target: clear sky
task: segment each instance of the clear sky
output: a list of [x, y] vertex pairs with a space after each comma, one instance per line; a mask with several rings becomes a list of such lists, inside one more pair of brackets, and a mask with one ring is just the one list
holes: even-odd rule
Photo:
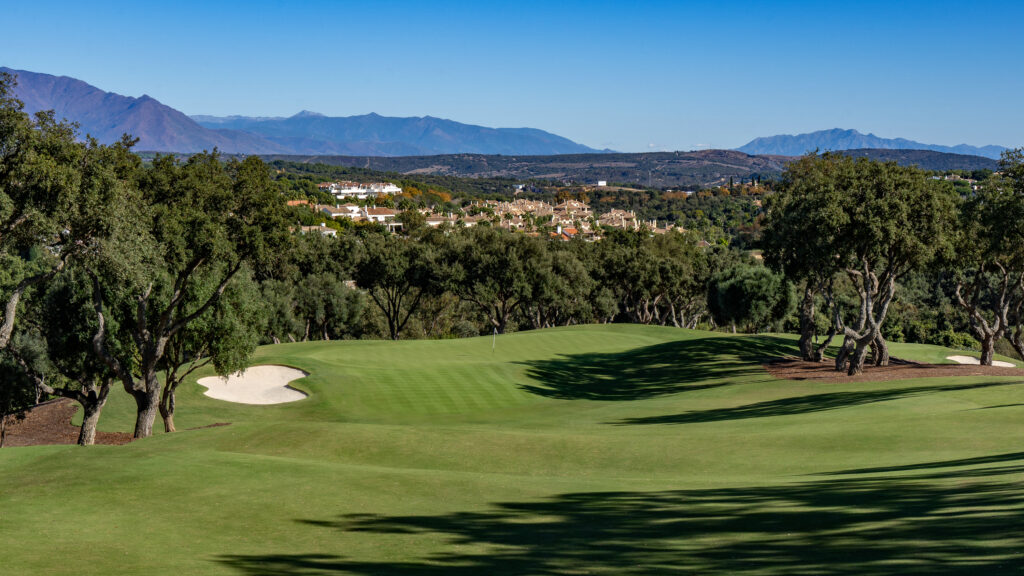
[[306, 109], [334, 116], [375, 113], [392, 116], [435, 116], [490, 127], [539, 127], [593, 147], [632, 151], [738, 147], [755, 137], [840, 127], [939, 144], [1024, 146], [1024, 1], [757, 2], [724, 1], [399, 2], [284, 1], [72, 2], [1, 0], [0, 66], [79, 78], [104, 90], [131, 96], [146, 94], [188, 114], [287, 116]]

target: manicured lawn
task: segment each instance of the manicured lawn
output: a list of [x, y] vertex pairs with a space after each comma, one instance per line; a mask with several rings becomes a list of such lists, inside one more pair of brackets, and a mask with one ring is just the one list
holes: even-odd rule
[[[974, 377], [832, 384], [772, 380], [761, 361], [795, 351], [795, 340], [786, 336], [733, 336], [655, 327], [617, 325], [577, 327], [501, 336], [466, 340], [401, 342], [337, 342], [277, 345], [259, 350], [258, 363], [288, 363], [312, 374], [294, 385], [312, 395], [299, 403], [271, 406], [242, 406], [210, 399], [193, 383], [179, 394], [177, 425], [182, 430], [222, 421], [231, 426], [182, 431], [119, 447], [37, 447], [0, 450], [0, 574], [450, 575], [525, 574], [1020, 574], [1024, 569], [1024, 383], [1020, 377]], [[134, 405], [123, 392], [116, 392], [101, 421], [102, 430], [131, 430]], [[893, 356], [936, 362], [954, 352], [930, 346], [893, 344]]]

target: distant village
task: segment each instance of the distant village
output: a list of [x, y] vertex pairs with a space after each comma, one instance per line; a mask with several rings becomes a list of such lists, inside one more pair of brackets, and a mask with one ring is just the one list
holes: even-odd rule
[[[537, 236], [547, 233], [552, 239], [567, 241], [578, 238], [588, 241], [599, 241], [604, 227], [631, 230], [646, 229], [658, 235], [683, 230], [670, 224], [659, 227], [657, 221], [643, 221], [632, 211], [617, 209], [598, 214], [585, 202], [570, 199], [554, 205], [540, 200], [516, 199], [511, 201], [485, 200], [475, 201], [467, 205], [459, 213], [425, 209], [416, 210], [425, 217], [425, 226], [471, 227], [484, 223], [488, 225]], [[394, 232], [403, 230], [402, 210], [376, 205], [375, 200], [385, 196], [394, 196], [402, 193], [402, 188], [390, 182], [362, 183], [341, 181], [337, 182], [321, 182], [318, 186], [319, 190], [333, 196], [338, 202], [332, 205], [315, 204], [307, 200], [289, 200], [289, 206], [306, 206], [332, 220], [346, 219], [356, 222], [375, 222]], [[323, 224], [319, 226], [301, 226], [302, 233], [318, 232], [333, 237], [338, 231]]]

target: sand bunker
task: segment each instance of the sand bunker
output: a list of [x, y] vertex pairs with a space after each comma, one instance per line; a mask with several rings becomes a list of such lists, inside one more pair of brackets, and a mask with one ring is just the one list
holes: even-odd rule
[[289, 382], [308, 376], [306, 372], [290, 367], [275, 365], [252, 366], [241, 373], [233, 374], [226, 378], [216, 376], [201, 378], [197, 382], [208, 389], [204, 394], [209, 397], [237, 403], [263, 405], [284, 403], [297, 401], [308, 397], [305, 393], [287, 386]]
[[[979, 358], [969, 356], [957, 355], [952, 356], [948, 356], [947, 359], [961, 364], [965, 364], [980, 365], [980, 361]], [[1017, 367], [1013, 364], [1008, 362], [993, 360], [993, 366], [1011, 368]]]

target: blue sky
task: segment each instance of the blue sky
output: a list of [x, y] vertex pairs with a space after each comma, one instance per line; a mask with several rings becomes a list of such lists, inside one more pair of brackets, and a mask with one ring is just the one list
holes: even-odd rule
[[340, 116], [373, 112], [396, 116], [435, 116], [491, 127], [539, 127], [594, 147], [631, 151], [738, 147], [755, 137], [839, 127], [939, 144], [1024, 146], [1024, 44], [1022, 40], [1023, 2], [809, 2], [643, 2], [341, 2], [337, 1], [79, 2], [0, 0], [5, 22], [0, 37], [0, 66], [76, 77], [106, 90], [132, 96], [147, 94], [188, 114], [287, 116], [304, 109]]

